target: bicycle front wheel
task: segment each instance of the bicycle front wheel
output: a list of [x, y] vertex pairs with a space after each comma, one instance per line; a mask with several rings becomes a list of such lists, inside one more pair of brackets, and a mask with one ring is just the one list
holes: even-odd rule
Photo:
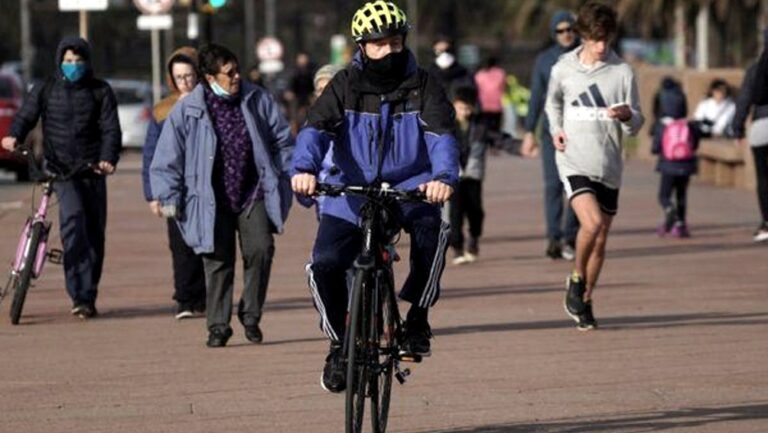
[[379, 300], [378, 315], [372, 330], [374, 341], [378, 342], [378, 355], [375, 370], [370, 376], [369, 394], [370, 398], [371, 418], [373, 433], [386, 433], [394, 370], [394, 353], [397, 349], [396, 340], [397, 327], [399, 318], [394, 292], [391, 275], [379, 278], [377, 292]]
[[33, 275], [33, 271], [41, 238], [44, 230], [44, 226], [42, 222], [35, 222], [30, 229], [30, 235], [19, 276], [17, 280], [10, 312], [11, 324], [17, 325], [20, 319], [25, 300], [31, 281]]
[[367, 271], [361, 269], [356, 271], [352, 291], [352, 301], [350, 307], [350, 322], [346, 332], [347, 347], [346, 401], [345, 422], [346, 433], [362, 433], [362, 428], [366, 393], [368, 382], [368, 368], [369, 362], [368, 358], [367, 325], [368, 319], [366, 306], [369, 275]]

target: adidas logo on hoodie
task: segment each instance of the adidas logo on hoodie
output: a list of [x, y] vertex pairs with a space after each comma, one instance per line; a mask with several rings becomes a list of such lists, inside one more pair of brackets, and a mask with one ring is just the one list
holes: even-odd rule
[[569, 120], [586, 121], [614, 121], [608, 116], [607, 109], [608, 107], [602, 94], [597, 84], [591, 84], [586, 91], [581, 93], [578, 98], [571, 101], [570, 106], [564, 110], [564, 117]]

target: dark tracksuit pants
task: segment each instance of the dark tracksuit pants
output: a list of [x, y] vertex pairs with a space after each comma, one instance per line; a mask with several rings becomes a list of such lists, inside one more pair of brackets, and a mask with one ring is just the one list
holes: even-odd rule
[[[320, 327], [329, 338], [336, 341], [342, 341], [346, 327], [345, 323], [348, 304], [347, 272], [362, 249], [362, 231], [358, 226], [342, 219], [327, 215], [322, 215], [312, 255], [312, 262], [307, 268], [310, 287], [315, 305], [321, 317]], [[440, 290], [439, 281], [445, 264], [444, 260], [449, 232], [448, 224], [442, 223], [439, 208], [429, 205], [406, 206], [400, 221], [403, 228], [411, 236], [410, 265], [410, 272], [400, 292], [400, 298], [412, 304], [425, 308], [432, 306], [437, 302]]]
[[675, 194], [675, 199], [676, 221], [686, 222], [687, 198], [687, 191], [690, 179], [690, 176], [685, 175], [681, 176], [662, 174], [661, 179], [658, 200], [663, 209], [669, 209], [672, 205], [672, 195]]
[[99, 284], [102, 272], [105, 249], [105, 235], [107, 212], [107, 191], [105, 178], [101, 176], [92, 178], [74, 179], [55, 183], [54, 187], [59, 203], [60, 233], [64, 253], [63, 262], [67, 291], [74, 304], [95, 304]]
[[[553, 143], [553, 139], [549, 131], [549, 123], [545, 122], [542, 129], [540, 149], [541, 153], [544, 183], [544, 195], [547, 238], [552, 241], [564, 240], [569, 243], [575, 240], [579, 225], [576, 215], [571, 208], [564, 203], [564, 190], [555, 161], [556, 150]], [[564, 207], [565, 209], [565, 220], [563, 224]]]
[[172, 256], [172, 260], [174, 284], [174, 292], [173, 299], [181, 305], [188, 307], [199, 307], [206, 304], [205, 276], [202, 257], [194, 252], [194, 250], [187, 245], [176, 222], [171, 219], [167, 219], [167, 227], [169, 246]]
[[463, 232], [464, 218], [468, 219], [469, 227], [469, 233], [471, 237], [476, 239], [480, 237], [482, 233], [484, 215], [484, 211], [482, 205], [482, 181], [474, 179], [462, 178], [459, 183], [457, 192], [451, 197], [450, 208], [450, 217], [451, 229], [450, 246], [455, 249], [462, 250], [464, 247], [464, 237]]
[[228, 329], [231, 317], [234, 286], [236, 246], [236, 234], [239, 235], [240, 247], [243, 263], [243, 276], [244, 280], [242, 296], [238, 306], [238, 317], [243, 325], [248, 326], [258, 324], [261, 318], [263, 305], [265, 301], [273, 258], [275, 250], [274, 244], [273, 229], [262, 200], [257, 200], [251, 207], [238, 214], [222, 209], [217, 210], [214, 232], [214, 252], [203, 256], [207, 293], [207, 325], [209, 330], [216, 328], [221, 330]]
[[768, 145], [762, 145], [764, 146], [753, 147], [751, 148], [755, 164], [755, 169], [756, 175], [758, 200], [762, 217], [764, 222], [768, 222]]

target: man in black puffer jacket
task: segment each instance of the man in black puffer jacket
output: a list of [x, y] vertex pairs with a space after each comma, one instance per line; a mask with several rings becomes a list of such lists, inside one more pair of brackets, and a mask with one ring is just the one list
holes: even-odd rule
[[25, 138], [41, 117], [43, 126], [45, 166], [49, 172], [67, 175], [89, 163], [91, 168], [80, 171], [69, 180], [57, 182], [54, 187], [59, 200], [60, 230], [64, 252], [64, 263], [67, 290], [73, 302], [72, 314], [85, 319], [96, 316], [95, 302], [103, 265], [106, 219], [106, 185], [105, 176], [114, 173], [122, 145], [116, 99], [107, 82], [94, 78], [91, 66], [90, 46], [81, 38], [63, 38], [59, 45], [56, 59], [57, 69], [55, 75], [30, 91], [12, 124], [9, 137], [2, 138], [2, 146], [10, 151]]

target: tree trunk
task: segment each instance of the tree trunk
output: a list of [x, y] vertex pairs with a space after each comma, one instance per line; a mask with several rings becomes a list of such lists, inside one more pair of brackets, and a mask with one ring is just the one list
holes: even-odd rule
[[675, 4], [674, 44], [675, 60], [675, 66], [679, 68], [684, 68], [686, 65], [685, 32], [686, 34], [685, 9], [683, 0], [677, 0]]
[[700, 70], [704, 70], [708, 69], [709, 63], [709, 19], [710, 3], [700, 3], [696, 23], [696, 50], [697, 68]]

